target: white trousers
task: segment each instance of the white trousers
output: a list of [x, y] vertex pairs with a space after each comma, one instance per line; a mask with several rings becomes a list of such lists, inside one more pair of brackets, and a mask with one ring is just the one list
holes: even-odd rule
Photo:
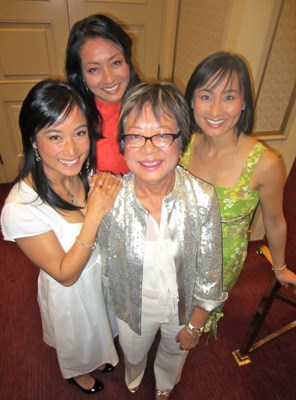
[[131, 389], [139, 386], [143, 377], [146, 366], [148, 353], [158, 331], [160, 328], [161, 336], [154, 364], [154, 371], [157, 390], [172, 390], [175, 385], [179, 382], [188, 351], [180, 350], [178, 344], [175, 339], [177, 334], [184, 327], [178, 325], [178, 314], [177, 305], [167, 304], [158, 299], [143, 297], [142, 308], [141, 335], [137, 335], [125, 322], [117, 318], [119, 334], [119, 341], [125, 357], [125, 381], [128, 388]]

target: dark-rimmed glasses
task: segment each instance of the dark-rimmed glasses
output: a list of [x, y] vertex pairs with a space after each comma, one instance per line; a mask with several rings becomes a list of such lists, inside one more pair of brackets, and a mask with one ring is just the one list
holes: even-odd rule
[[137, 134], [125, 134], [121, 136], [121, 140], [125, 141], [126, 146], [130, 148], [139, 148], [145, 145], [146, 141], [150, 140], [155, 147], [162, 148], [167, 148], [171, 146], [174, 140], [178, 138], [181, 134], [181, 133], [180, 129], [177, 133], [163, 133], [154, 135], [150, 137], [145, 136]]

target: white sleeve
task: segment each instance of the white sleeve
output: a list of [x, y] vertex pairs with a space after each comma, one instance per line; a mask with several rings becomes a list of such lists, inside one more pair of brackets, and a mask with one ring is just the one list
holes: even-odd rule
[[1, 227], [3, 235], [5, 240], [11, 241], [15, 241], [15, 239], [23, 237], [28, 237], [38, 235], [52, 230], [49, 220], [48, 223], [41, 212], [36, 209], [33, 205], [27, 204], [23, 204], [10, 202], [5, 204], [2, 210], [1, 217]]

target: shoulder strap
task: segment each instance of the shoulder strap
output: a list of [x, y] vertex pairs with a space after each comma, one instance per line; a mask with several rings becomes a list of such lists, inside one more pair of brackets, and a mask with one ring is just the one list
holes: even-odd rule
[[266, 148], [262, 143], [259, 142], [254, 145], [249, 154], [244, 165], [241, 176], [239, 180], [239, 182], [240, 182], [242, 178], [245, 184], [246, 179], [249, 179], [253, 173], [255, 168], [257, 165], [259, 160], [263, 154], [267, 149]]

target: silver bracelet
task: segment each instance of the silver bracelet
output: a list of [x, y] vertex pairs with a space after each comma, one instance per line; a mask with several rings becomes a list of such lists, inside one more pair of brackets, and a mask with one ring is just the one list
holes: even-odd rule
[[93, 251], [96, 247], [97, 243], [96, 241], [92, 244], [88, 244], [83, 242], [78, 239], [78, 235], [75, 239], [75, 242], [80, 245], [86, 248], [91, 248]]
[[199, 335], [198, 335], [188, 329], [187, 325], [187, 323], [184, 327], [186, 331], [191, 337], [198, 338], [201, 336]]
[[277, 268], [272, 265], [272, 270], [276, 272], [278, 272], [282, 271], [287, 268], [287, 266], [285, 263], [284, 266], [280, 268]]

